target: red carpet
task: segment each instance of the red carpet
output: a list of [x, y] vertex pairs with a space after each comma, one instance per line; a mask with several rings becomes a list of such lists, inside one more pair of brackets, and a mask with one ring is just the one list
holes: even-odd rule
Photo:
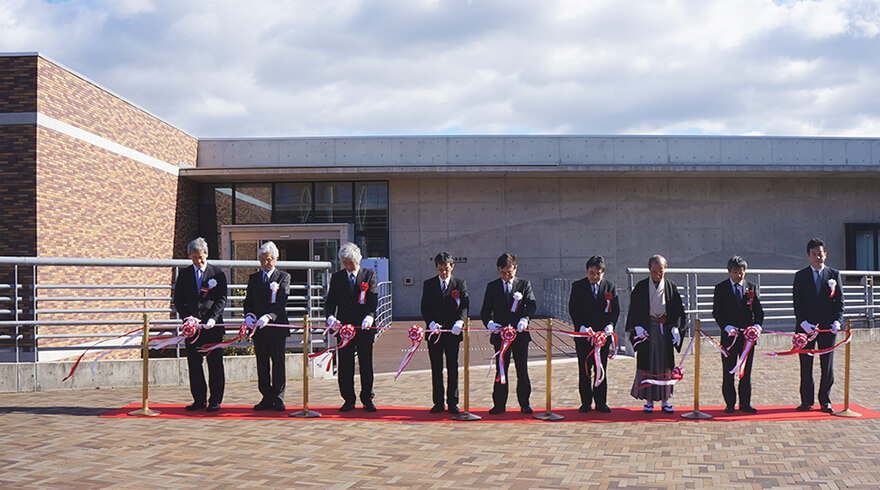
[[[352, 411], [344, 413], [339, 412], [338, 407], [309, 407], [313, 410], [322, 414], [319, 420], [368, 421], [433, 423], [440, 422], [455, 422], [448, 413], [431, 414], [425, 407], [395, 407], [379, 406], [377, 412], [369, 413], [359, 407]], [[676, 413], [667, 414], [657, 409], [651, 413], [644, 413], [640, 407], [612, 408], [612, 413], [589, 412], [580, 414], [576, 408], [553, 409], [553, 413], [566, 417], [559, 422], [589, 422], [596, 423], [619, 422], [693, 422], [680, 416], [691, 411], [692, 407], [676, 407]], [[255, 412], [251, 406], [224, 405], [219, 412], [207, 413], [203, 410], [194, 412], [184, 411], [184, 404], [151, 404], [150, 408], [161, 412], [156, 418], [221, 419], [236, 419], [257, 420], [282, 419], [294, 421], [288, 414], [300, 411], [301, 407], [291, 405], [286, 412], [265, 411]], [[756, 408], [760, 411], [754, 415], [736, 412], [730, 414], [724, 413], [723, 407], [705, 407], [700, 411], [713, 417], [702, 422], [721, 421], [783, 421], [848, 420], [844, 417], [839, 417], [816, 410], [797, 412], [794, 406], [765, 406]], [[470, 412], [483, 418], [476, 422], [500, 423], [540, 423], [544, 421], [520, 413], [518, 408], [499, 415], [488, 415], [488, 409], [480, 408]], [[129, 418], [128, 412], [141, 408], [139, 403], [108, 412], [100, 417]], [[861, 419], [880, 418], [880, 413], [852, 404], [851, 410], [862, 414]], [[833, 406], [835, 410], [843, 410], [843, 404]], [[545, 411], [536, 407], [536, 415]]]

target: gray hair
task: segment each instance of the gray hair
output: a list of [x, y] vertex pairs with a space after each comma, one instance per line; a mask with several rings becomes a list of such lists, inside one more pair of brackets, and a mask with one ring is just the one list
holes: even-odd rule
[[277, 259], [279, 255], [279, 251], [276, 245], [272, 241], [268, 241], [264, 243], [259, 249], [257, 253], [258, 258], [265, 253], [269, 253], [273, 258]]
[[187, 255], [191, 255], [196, 252], [201, 252], [208, 253], [208, 245], [205, 239], [201, 237], [199, 237], [188, 243], [187, 250]]
[[338, 258], [341, 260], [350, 260], [355, 263], [359, 264], [362, 258], [362, 254], [360, 249], [355, 243], [347, 242], [340, 247], [338, 254]]
[[648, 264], [649, 268], [654, 264], [656, 263], [661, 265], [664, 269], [667, 267], [667, 261], [665, 257], [659, 254], [655, 254], [649, 258]]

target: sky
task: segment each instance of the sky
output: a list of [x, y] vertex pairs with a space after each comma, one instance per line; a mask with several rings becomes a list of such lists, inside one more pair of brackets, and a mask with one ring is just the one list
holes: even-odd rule
[[375, 0], [277, 0], [0, 0], [0, 52], [38, 52], [198, 138], [392, 135], [657, 134], [827, 136], [879, 137], [880, 129], [880, 0], [795, 1], [791, 0]]

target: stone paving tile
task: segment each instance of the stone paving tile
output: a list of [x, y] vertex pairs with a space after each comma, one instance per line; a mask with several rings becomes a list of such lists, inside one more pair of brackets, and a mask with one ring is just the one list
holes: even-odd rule
[[[829, 421], [557, 424], [429, 424], [286, 419], [276, 420], [99, 419], [98, 414], [140, 400], [139, 388], [83, 391], [0, 394], [0, 488], [192, 487], [207, 488], [235, 487], [382, 488], [397, 486], [424, 488], [573, 488], [577, 487], [762, 488], [774, 487], [875, 488], [880, 484], [880, 420], [839, 419]], [[758, 405], [797, 404], [797, 359], [761, 357], [755, 360], [753, 404]], [[387, 373], [376, 377], [376, 402], [381, 405], [430, 407], [429, 372], [407, 371], [396, 381]], [[854, 344], [851, 401], [878, 411], [880, 400], [873, 373], [880, 360], [879, 344]], [[609, 363], [610, 406], [641, 406], [629, 394], [635, 360], [619, 357]], [[573, 362], [553, 363], [553, 406], [577, 407], [576, 370]], [[720, 406], [720, 355], [702, 351], [701, 405]], [[311, 381], [310, 400], [313, 405], [340, 405], [335, 379]], [[471, 371], [473, 407], [489, 406], [491, 382], [483, 365]], [[228, 384], [225, 404], [250, 404], [259, 399], [255, 383]], [[156, 403], [189, 403], [188, 387], [152, 387], [151, 400]], [[685, 406], [693, 403], [693, 356], [685, 364], [685, 379], [676, 387], [675, 404]], [[546, 392], [543, 363], [530, 366], [533, 407], [543, 407]], [[836, 382], [832, 394], [834, 403], [843, 403], [843, 351], [836, 354]], [[301, 381], [288, 382], [287, 402], [292, 410], [301, 398]]]

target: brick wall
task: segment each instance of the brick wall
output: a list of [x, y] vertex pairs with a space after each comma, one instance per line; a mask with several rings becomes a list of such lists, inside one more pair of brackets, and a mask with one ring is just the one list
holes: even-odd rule
[[26, 57], [0, 57], [0, 113], [35, 112], [37, 108], [37, 58], [33, 56]]

